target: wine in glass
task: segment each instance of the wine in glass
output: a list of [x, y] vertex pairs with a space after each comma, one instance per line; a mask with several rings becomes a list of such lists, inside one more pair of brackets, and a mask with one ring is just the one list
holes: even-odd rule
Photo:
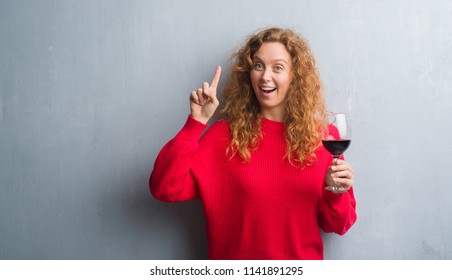
[[[333, 155], [334, 159], [338, 159], [345, 152], [349, 146], [351, 142], [351, 129], [350, 125], [347, 120], [347, 115], [344, 113], [339, 113], [327, 112], [327, 124], [322, 133], [322, 141], [323, 145], [328, 152]], [[344, 191], [347, 189], [339, 185], [335, 185], [333, 186], [327, 186], [326, 189], [332, 191]]]

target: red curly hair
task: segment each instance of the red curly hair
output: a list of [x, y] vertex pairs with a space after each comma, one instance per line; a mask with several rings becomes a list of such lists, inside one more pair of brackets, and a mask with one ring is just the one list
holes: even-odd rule
[[232, 156], [237, 154], [247, 163], [250, 159], [252, 150], [256, 149], [262, 136], [261, 131], [261, 122], [260, 107], [251, 83], [250, 75], [253, 65], [253, 57], [264, 42], [280, 42], [285, 46], [291, 57], [292, 63], [291, 82], [285, 103], [285, 132], [287, 148], [286, 157], [290, 163], [301, 168], [305, 166], [312, 166], [316, 160], [315, 149], [321, 144], [321, 137], [320, 132], [325, 120], [326, 107], [321, 87], [321, 83], [313, 55], [306, 40], [290, 29], [270, 28], [261, 31], [249, 37], [244, 46], [235, 53], [233, 57], [235, 61], [232, 67], [229, 81], [224, 87], [222, 94], [224, 103], [220, 115], [229, 122], [232, 139], [227, 151]]

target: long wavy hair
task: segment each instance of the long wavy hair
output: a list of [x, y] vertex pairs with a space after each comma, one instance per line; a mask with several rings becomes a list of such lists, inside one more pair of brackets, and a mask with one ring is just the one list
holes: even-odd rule
[[300, 168], [313, 165], [317, 159], [314, 152], [321, 142], [321, 128], [324, 124], [326, 107], [321, 87], [321, 83], [314, 57], [306, 40], [292, 30], [279, 28], [268, 28], [250, 36], [244, 45], [233, 55], [234, 63], [231, 70], [229, 81], [225, 85], [222, 93], [223, 107], [220, 113], [221, 117], [228, 121], [232, 139], [227, 151], [232, 157], [237, 154], [247, 163], [250, 159], [252, 150], [256, 149], [262, 137], [260, 108], [259, 103], [253, 89], [250, 77], [250, 73], [253, 67], [253, 56], [265, 42], [280, 42], [285, 46], [291, 57], [292, 62], [291, 81], [285, 102], [285, 133], [287, 148], [286, 157], [291, 164]]

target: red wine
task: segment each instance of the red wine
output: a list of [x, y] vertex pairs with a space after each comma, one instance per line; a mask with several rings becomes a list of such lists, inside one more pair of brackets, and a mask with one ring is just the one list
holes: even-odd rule
[[324, 147], [334, 156], [338, 156], [342, 154], [346, 151], [350, 144], [351, 140], [323, 140], [322, 142]]

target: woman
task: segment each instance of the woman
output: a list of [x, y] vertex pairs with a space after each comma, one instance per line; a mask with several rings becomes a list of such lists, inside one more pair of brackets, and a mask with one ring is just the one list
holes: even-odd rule
[[[202, 135], [210, 119], [219, 105], [216, 92], [221, 73], [221, 66], [217, 69], [211, 84], [203, 83], [202, 87], [192, 92], [190, 98], [190, 114], [185, 125], [175, 137], [163, 147], [156, 160], [150, 180], [150, 189], [154, 197], [162, 201], [182, 201], [196, 199], [202, 199], [207, 228], [209, 259], [323, 259], [323, 246], [321, 230], [342, 235], [354, 224], [356, 217], [353, 189], [353, 172], [349, 164], [343, 160], [332, 161], [332, 156], [322, 147], [320, 132], [324, 123], [326, 108], [314, 59], [305, 40], [289, 29], [269, 28], [251, 36], [236, 54], [230, 77], [223, 91], [224, 106], [221, 111], [222, 119], [217, 121]], [[324, 187], [338, 184], [345, 187], [345, 191], [328, 191]]]

